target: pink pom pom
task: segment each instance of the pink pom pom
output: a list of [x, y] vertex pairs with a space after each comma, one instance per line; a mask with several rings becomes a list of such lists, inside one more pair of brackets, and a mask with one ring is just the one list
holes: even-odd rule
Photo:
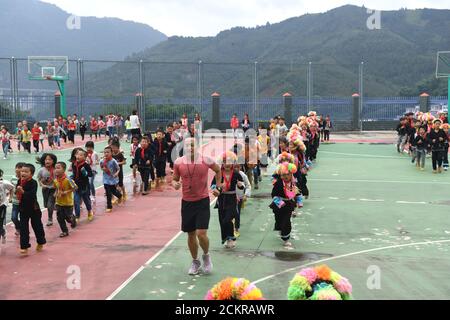
[[352, 290], [352, 286], [350, 282], [346, 278], [342, 277], [335, 285], [335, 286], [339, 293], [344, 293], [351, 294]]
[[211, 290], [209, 290], [206, 295], [204, 299], [205, 300], [214, 300], [214, 298], [212, 294]]
[[300, 275], [306, 278], [310, 284], [314, 283], [315, 282], [317, 278], [317, 274], [315, 270], [312, 268], [305, 268], [299, 272], [299, 276]]

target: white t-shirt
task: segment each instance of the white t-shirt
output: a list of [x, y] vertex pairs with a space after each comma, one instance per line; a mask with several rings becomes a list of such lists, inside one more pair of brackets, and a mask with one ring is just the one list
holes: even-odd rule
[[98, 163], [100, 159], [98, 154], [94, 151], [93, 151], [92, 155], [90, 155], [88, 154], [86, 161], [90, 166], [92, 171], [97, 171], [97, 163]]
[[[14, 187], [12, 183], [6, 180], [0, 179], [0, 206], [4, 205], [7, 206], [8, 206], [9, 200], [9, 195], [12, 189], [13, 191]], [[0, 223], [3, 223], [3, 221], [0, 221]]]
[[131, 115], [130, 118], [131, 128], [129, 129], [136, 129], [140, 128], [140, 126], [139, 117], [136, 115]]

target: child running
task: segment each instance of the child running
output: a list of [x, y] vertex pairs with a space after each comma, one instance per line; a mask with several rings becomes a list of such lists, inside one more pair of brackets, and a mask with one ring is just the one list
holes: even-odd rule
[[80, 210], [81, 202], [83, 201], [88, 211], [88, 221], [92, 221], [94, 217], [90, 196], [90, 187], [89, 180], [92, 176], [92, 172], [90, 164], [86, 162], [87, 156], [87, 152], [81, 148], [77, 150], [75, 156], [75, 160], [72, 164], [73, 179], [77, 187], [74, 194], [74, 202], [75, 214], [78, 224], [80, 217]]
[[92, 175], [89, 179], [89, 187], [91, 198], [91, 202], [96, 202], [96, 189], [94, 184], [96, 175], [98, 174], [97, 168], [99, 161], [100, 160], [98, 155], [95, 151], [94, 143], [93, 141], [90, 141], [86, 142], [85, 147], [87, 151], [87, 157], [86, 162], [90, 165], [92, 173]]
[[36, 251], [42, 251], [43, 247], [46, 242], [44, 228], [41, 219], [42, 215], [37, 198], [38, 183], [33, 178], [35, 171], [35, 167], [31, 164], [24, 164], [21, 170], [21, 177], [16, 188], [17, 199], [19, 200], [20, 228], [20, 253], [24, 255], [28, 254], [28, 248], [30, 248], [29, 225], [31, 219], [31, 225], [37, 241]]
[[441, 124], [441, 120], [437, 119], [433, 123], [433, 129], [428, 136], [431, 147], [432, 155], [432, 160], [433, 172], [434, 174], [443, 172], [443, 167], [442, 169], [444, 157], [445, 142], [449, 140], [447, 136], [442, 129], [440, 129]]
[[119, 182], [119, 175], [120, 169], [119, 165], [115, 159], [113, 159], [111, 147], [107, 146], [104, 150], [104, 158], [100, 162], [100, 167], [103, 172], [103, 182], [106, 193], [107, 203], [106, 213], [112, 212], [112, 195], [118, 198], [119, 205], [122, 201], [122, 194], [118, 191], [116, 187]]
[[154, 153], [150, 145], [150, 139], [145, 135], [141, 140], [140, 147], [136, 149], [135, 156], [133, 167], [138, 170], [141, 176], [142, 182], [144, 187], [143, 190], [142, 195], [147, 195], [151, 189], [151, 185], [149, 183], [152, 168], [152, 164]]
[[77, 225], [76, 217], [73, 214], [73, 205], [74, 207], [73, 193], [77, 188], [76, 184], [69, 178], [67, 176], [65, 172], [66, 170], [66, 164], [63, 162], [58, 162], [55, 167], [55, 172], [56, 178], [54, 181], [54, 186], [56, 190], [56, 199], [57, 219], [59, 224], [62, 231], [60, 235], [61, 238], [69, 236], [68, 227], [67, 229], [66, 221], [71, 224], [72, 229], [76, 227]]
[[166, 166], [169, 147], [167, 142], [165, 139], [165, 132], [161, 129], [156, 130], [156, 138], [153, 143], [153, 151], [155, 156], [154, 163], [156, 170], [156, 184], [163, 183], [165, 182], [166, 172]]
[[10, 145], [10, 139], [11, 137], [9, 133], [7, 128], [3, 126], [0, 132], [0, 139], [2, 144], [2, 148], [4, 155], [3, 159], [6, 160], [8, 156]]
[[236, 239], [234, 232], [233, 219], [235, 219], [237, 215], [237, 198], [236, 193], [237, 189], [244, 190], [243, 178], [235, 168], [237, 157], [232, 151], [226, 151], [221, 158], [222, 164], [222, 182], [223, 188], [216, 187], [216, 178], [214, 177], [211, 187], [214, 196], [218, 197], [216, 208], [218, 208], [220, 228], [221, 228], [221, 233], [222, 245], [225, 244], [225, 248], [232, 249], [236, 247]]
[[119, 140], [116, 136], [112, 141], [111, 146], [113, 157], [117, 162], [119, 165], [120, 170], [118, 178], [119, 178], [118, 189], [122, 195], [123, 197], [123, 201], [127, 200], [127, 196], [126, 191], [124, 185], [124, 178], [123, 167], [126, 163], [126, 159], [123, 152], [120, 148], [120, 144]]
[[283, 240], [285, 248], [290, 249], [293, 247], [292, 243], [289, 241], [292, 228], [291, 223], [291, 217], [296, 207], [299, 207], [301, 202], [301, 196], [296, 184], [293, 174], [297, 173], [297, 167], [293, 164], [284, 162], [277, 167], [277, 173], [279, 177], [275, 180], [271, 195], [273, 200], [269, 207], [272, 209], [275, 216], [275, 225], [274, 230], [280, 232], [281, 239]]
[[38, 159], [38, 163], [42, 166], [41, 167], [38, 172], [37, 177], [38, 182], [42, 189], [43, 200], [44, 202], [44, 207], [47, 208], [48, 220], [46, 226], [53, 226], [53, 214], [55, 207], [55, 188], [54, 184], [55, 176], [55, 166], [57, 162], [57, 157], [53, 154], [45, 153]]

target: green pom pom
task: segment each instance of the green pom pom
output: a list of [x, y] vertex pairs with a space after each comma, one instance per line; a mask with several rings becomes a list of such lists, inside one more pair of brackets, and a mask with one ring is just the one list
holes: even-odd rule
[[305, 292], [304, 290], [296, 286], [290, 286], [288, 290], [288, 300], [305, 300], [306, 297]]

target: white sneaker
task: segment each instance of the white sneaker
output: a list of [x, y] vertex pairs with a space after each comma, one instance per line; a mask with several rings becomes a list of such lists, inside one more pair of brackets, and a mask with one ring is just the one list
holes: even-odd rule
[[286, 242], [285, 240], [283, 246], [286, 248], [293, 248], [293, 244], [288, 240]]
[[232, 249], [236, 247], [236, 245], [235, 241], [231, 240], [227, 240], [226, 245], [225, 243], [225, 248], [230, 249]]
[[210, 255], [208, 254], [202, 256], [203, 264], [202, 269], [205, 274], [210, 274], [213, 268], [213, 266]]
[[188, 274], [191, 275], [197, 275], [199, 273], [201, 266], [201, 262], [198, 260], [193, 260], [190, 268]]

